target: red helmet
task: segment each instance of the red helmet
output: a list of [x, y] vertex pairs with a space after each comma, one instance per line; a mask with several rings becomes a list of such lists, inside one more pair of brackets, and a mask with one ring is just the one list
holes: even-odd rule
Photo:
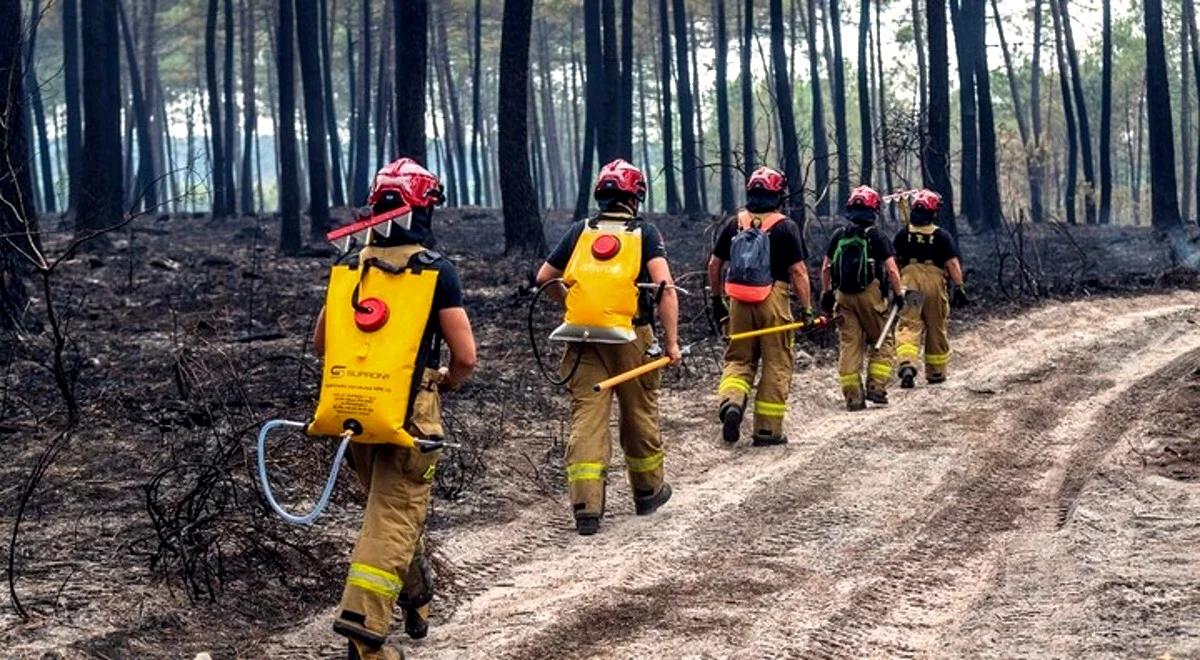
[[927, 189], [921, 189], [914, 194], [911, 199], [911, 209], [915, 211], [923, 211], [931, 214], [935, 214], [939, 212], [941, 207], [942, 199], [941, 195], [934, 191]]
[[859, 208], [865, 208], [874, 211], [879, 211], [881, 204], [881, 198], [878, 192], [869, 186], [865, 185], [861, 185], [853, 189], [850, 194], [846, 204], [846, 209]]
[[758, 191], [764, 191], [777, 194], [783, 193], [787, 187], [787, 180], [785, 175], [781, 172], [770, 167], [762, 166], [755, 170], [748, 179], [746, 185], [747, 192]]
[[616, 191], [635, 196], [639, 200], [644, 200], [647, 186], [645, 177], [641, 170], [623, 159], [616, 159], [603, 167], [598, 175], [593, 195], [598, 199], [604, 193]]
[[379, 170], [375, 177], [373, 186], [368, 199], [368, 204], [374, 205], [383, 199], [388, 192], [396, 193], [403, 203], [411, 207], [425, 207], [441, 204], [445, 199], [442, 185], [438, 177], [410, 158], [400, 158]]

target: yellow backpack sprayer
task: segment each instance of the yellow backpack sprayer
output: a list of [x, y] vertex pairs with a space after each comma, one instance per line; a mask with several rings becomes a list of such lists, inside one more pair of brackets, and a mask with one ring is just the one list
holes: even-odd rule
[[[416, 245], [400, 252], [408, 261], [399, 265], [365, 253], [358, 264], [337, 264], [331, 268], [325, 304], [325, 353], [319, 400], [313, 417], [308, 423], [278, 419], [265, 422], [257, 437], [257, 464], [260, 486], [269, 506], [283, 519], [296, 524], [311, 524], [327, 506], [349, 442], [388, 443], [430, 451], [453, 446], [437, 438], [416, 438], [406, 430], [413, 398], [419, 384], [427, 319], [438, 277], [437, 256]], [[322, 493], [312, 511], [300, 516], [287, 512], [276, 500], [269, 484], [266, 465], [266, 443], [269, 433], [278, 428], [304, 429], [309, 437], [342, 437]], [[326, 238], [346, 254], [356, 245], [368, 243], [372, 231], [387, 237], [395, 224], [405, 227], [411, 218], [411, 208], [403, 207], [330, 232]]]

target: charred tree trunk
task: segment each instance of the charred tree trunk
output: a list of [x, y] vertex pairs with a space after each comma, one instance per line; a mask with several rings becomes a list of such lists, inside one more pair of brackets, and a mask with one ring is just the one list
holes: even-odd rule
[[622, 19], [621, 80], [620, 135], [618, 146], [620, 153], [632, 160], [633, 155], [633, 82], [634, 42], [634, 0], [622, 0]]
[[81, 167], [83, 130], [80, 102], [80, 72], [79, 49], [80, 40], [78, 0], [62, 0], [62, 13], [63, 69], [66, 121], [67, 166], [69, 186], [68, 205], [71, 210], [75, 210], [80, 189], [80, 171]]
[[373, 58], [371, 40], [372, 17], [370, 0], [361, 0], [360, 17], [361, 21], [359, 75], [356, 104], [358, 109], [358, 117], [355, 125], [354, 146], [354, 162], [352, 168], [350, 199], [351, 204], [362, 204], [368, 197], [371, 182], [370, 139], [370, 123], [372, 98], [370, 84]]
[[41, 18], [38, 0], [33, 0], [24, 57], [24, 85], [32, 111], [32, 127], [27, 126], [25, 130], [33, 129], [37, 136], [39, 164], [43, 203], [43, 210], [47, 213], [55, 213], [57, 206], [55, 196], [54, 178], [44, 109], [40, 85], [36, 76], [35, 57], [35, 47], [38, 28]]
[[504, 220], [506, 253], [515, 251], [540, 255], [546, 252], [546, 242], [532, 182], [528, 146], [528, 115], [530, 47], [533, 6], [532, 0], [505, 0], [501, 40], [499, 100], [498, 114], [499, 126], [499, 156], [506, 166], [500, 173], [501, 192]]
[[30, 170], [31, 156], [25, 127], [26, 115], [23, 102], [26, 97], [22, 77], [24, 41], [21, 0], [0, 0], [0, 89], [4, 90], [0, 97], [0, 126], [6, 127], [0, 134], [0, 230], [7, 239], [0, 242], [0, 329], [10, 330], [19, 326], [28, 298], [24, 280], [29, 267], [21, 252], [29, 252], [36, 239], [36, 224], [34, 220], [32, 174]]
[[330, 162], [329, 177], [332, 183], [332, 201], [334, 206], [343, 207], [346, 203], [343, 181], [342, 150], [338, 126], [332, 79], [332, 52], [331, 39], [332, 23], [330, 19], [327, 0], [320, 0], [319, 8], [320, 12], [318, 27], [320, 36], [322, 84], [325, 108], [324, 113], [329, 144]]
[[1102, 76], [1100, 142], [1099, 146], [1100, 172], [1099, 222], [1106, 225], [1112, 222], [1112, 201], [1113, 177], [1111, 157], [1112, 141], [1111, 135], [1112, 115], [1113, 54], [1112, 37], [1111, 0], [1102, 0]]
[[1082, 157], [1083, 171], [1086, 185], [1084, 193], [1085, 217], [1088, 224], [1096, 224], [1096, 208], [1095, 197], [1097, 190], [1089, 120], [1086, 106], [1083, 82], [1074, 41], [1067, 0], [1057, 0], [1065, 43], [1065, 51], [1070, 71], [1075, 111], [1079, 133], [1079, 144]]
[[[861, 168], [860, 179], [862, 183], [870, 184], [873, 176], [873, 154], [872, 115], [870, 89], [868, 77], [868, 68], [870, 60], [867, 49], [869, 34], [870, 16], [869, 12], [870, 0], [861, 0], [860, 7], [859, 41], [858, 46], [858, 96], [860, 131]], [[835, 114], [842, 118], [837, 121], [844, 123], [844, 106], [839, 109], [835, 100]], [[844, 150], [849, 146], [843, 143], [839, 147]], [[836, 6], [836, 0], [831, 0], [831, 5]], [[840, 38], [835, 36], [835, 43], [840, 42]], [[834, 34], [839, 33], [835, 24]], [[842, 164], [839, 156], [839, 171]], [[841, 194], [838, 199], [846, 199]], [[841, 67], [840, 58], [837, 67]]]
[[279, 205], [281, 216], [281, 238], [280, 251], [287, 256], [299, 256], [302, 242], [301, 233], [301, 211], [296, 126], [295, 45], [295, 0], [278, 0], [278, 17], [276, 47], [276, 70], [279, 94], [278, 141], [280, 179], [278, 183]]
[[[782, 0], [769, 0], [770, 14], [771, 55], [775, 65], [774, 82], [783, 137], [783, 165], [789, 188], [789, 197], [797, 202], [789, 205], [789, 215], [803, 226], [806, 213], [803, 198], [803, 181], [796, 134], [792, 92], [787, 68], [783, 29], [783, 15]], [[815, 69], [815, 27], [813, 1], [809, 1], [809, 27], [808, 32], [810, 55], [814, 56], [812, 65]], [[820, 173], [824, 165], [818, 163], [818, 194], [824, 194], [825, 184]], [[819, 163], [824, 163], [824, 143], [819, 147], [815, 147]], [[819, 78], [814, 74], [812, 88], [819, 90]], [[819, 95], [813, 100], [819, 108]], [[818, 122], [814, 110], [814, 125]]]
[[946, 0], [925, 0], [929, 71], [928, 136], [923, 148], [923, 167], [925, 186], [939, 193], [944, 199], [938, 223], [953, 234], [957, 233], [949, 159], [950, 151], [950, 117], [948, 43], [946, 28]]
[[483, 206], [486, 195], [481, 167], [480, 145], [482, 125], [481, 81], [482, 39], [482, 0], [474, 0], [473, 23], [472, 92], [472, 125], [471, 154], [473, 189], [473, 201], [476, 206]]
[[600, 163], [607, 163], [617, 158], [629, 158], [630, 155], [621, 151], [621, 99], [621, 77], [614, 0], [601, 0], [602, 14], [602, 63], [600, 76], [602, 81], [601, 108], [597, 125], [597, 143]]
[[236, 133], [235, 114], [236, 103], [234, 93], [234, 57], [236, 40], [234, 22], [233, 0], [224, 0], [224, 60], [223, 64], [224, 124], [224, 168], [222, 172], [225, 179], [225, 200], [227, 215], [235, 213], [236, 195], [236, 187], [234, 181], [234, 163], [237, 159], [235, 133]]
[[1034, 19], [1033, 52], [1031, 62], [1031, 71], [1038, 72], [1030, 76], [1030, 120], [1032, 132], [1032, 150], [1031, 154], [1032, 168], [1030, 175], [1031, 219], [1036, 223], [1044, 222], [1045, 151], [1043, 143], [1041, 96], [1041, 54], [1043, 42], [1044, 13], [1042, 7], [1042, 0], [1034, 0]]
[[[962, 203], [961, 212], [973, 227], [980, 221], [982, 203], [979, 186], [978, 118], [974, 74], [977, 54], [973, 34], [973, 25], [959, 5], [960, 0], [950, 0], [951, 17], [955, 36], [955, 45], [958, 63], [960, 111], [960, 170]], [[968, 14], [970, 0], [966, 0]]]
[[[845, 69], [841, 29], [841, 20], [839, 0], [829, 0], [828, 21], [831, 25], [832, 60], [830, 70], [832, 100], [835, 124], [835, 136], [838, 151], [837, 162], [837, 195], [839, 200], [848, 199], [850, 187], [849, 142], [846, 111], [845, 80]], [[860, 69], [864, 68], [867, 60], [864, 43], [859, 43]], [[870, 165], [864, 161], [861, 180], [864, 184], [870, 180]], [[862, 89], [862, 71], [860, 70], [859, 84], [860, 106], [864, 97]], [[866, 12], [869, 0], [862, 0], [862, 11]], [[866, 28], [860, 25], [860, 40], [866, 33]], [[864, 136], [869, 136], [869, 131], [864, 128]]]
[[[207, 89], [209, 99], [208, 110], [210, 125], [209, 132], [210, 136], [211, 170], [210, 184], [213, 217], [222, 217], [230, 214], [227, 198], [225, 171], [225, 142], [223, 136], [221, 105], [216, 42], [219, 0], [209, 0], [205, 28], [205, 66]], [[85, 54], [85, 68], [87, 63]]]
[[688, 58], [689, 53], [688, 38], [688, 24], [685, 4], [684, 0], [673, 0], [672, 8], [675, 31], [675, 47], [677, 74], [676, 83], [680, 121], [681, 165], [680, 173], [683, 179], [684, 203], [684, 212], [690, 215], [702, 213], [703, 207], [700, 196], [699, 181], [699, 162], [697, 158], [696, 143], [695, 112]]
[[[812, 128], [815, 178], [816, 212], [818, 216], [828, 216], [830, 208], [828, 190], [828, 148], [824, 117], [824, 108], [820, 83], [819, 58], [816, 35], [817, 27], [815, 0], [808, 0], [806, 37], [809, 57], [811, 94], [812, 98]], [[782, 44], [782, 13], [781, 0], [771, 0], [771, 24], [772, 58], [776, 72], [776, 94], [780, 107], [780, 118], [785, 169], [794, 193], [801, 188], [799, 158], [790, 86], [780, 87], [780, 73], [785, 74], [782, 80], [786, 83], [786, 64]], [[789, 161], [793, 161], [794, 170], [787, 169]], [[777, 39], [780, 44], [778, 50], [774, 47]], [[780, 14], [777, 22], [776, 13]]]
[[539, 21], [539, 41], [538, 45], [540, 78], [540, 89], [545, 145], [547, 153], [545, 166], [550, 178], [549, 184], [554, 208], [562, 208], [565, 203], [565, 174], [562, 168], [561, 149], [557, 119], [555, 115], [554, 95], [551, 75], [553, 70], [549, 53], [549, 33], [543, 21]]
[[1178, 229], [1181, 225], [1178, 202], [1170, 92], [1163, 31], [1162, 0], [1143, 0], [1146, 41], [1147, 77], [1147, 95], [1150, 151], [1152, 224], [1156, 229], [1167, 231]]
[[457, 196], [459, 205], [468, 203], [467, 193], [468, 179], [466, 159], [465, 134], [459, 101], [459, 97], [449, 50], [444, 15], [440, 10], [436, 18], [441, 65], [445, 75], [446, 100], [449, 110], [447, 135], [452, 137], [452, 144], [446, 147], [455, 149], [455, 161], [457, 168], [456, 178], [460, 189]]
[[743, 134], [742, 145], [745, 174], [749, 175], [757, 166], [754, 114], [753, 76], [751, 66], [754, 37], [754, 0], [744, 0], [743, 11], [743, 22], [740, 47], [740, 84]]
[[726, 26], [724, 0], [713, 0], [713, 12], [716, 61], [716, 81], [717, 119], [720, 155], [720, 167], [719, 171], [720, 187], [721, 211], [729, 214], [737, 209], [732, 180], [733, 165], [728, 97], [728, 77], [727, 73], [728, 41]]
[[923, 15], [920, 4], [921, 0], [911, 0], [911, 6], [914, 43], [917, 58], [918, 92], [918, 100], [919, 120], [923, 129], [927, 124], [929, 92], [927, 60], [927, 49], [923, 34]]
[[[583, 7], [585, 46], [585, 108], [584, 135], [581, 164], [579, 170], [579, 183], [575, 209], [575, 218], [585, 217], [588, 213], [593, 165], [593, 158], [596, 154], [599, 138], [602, 108], [603, 82], [603, 51], [601, 29], [601, 15], [600, 0], [585, 0]], [[601, 150], [600, 157], [604, 155]]]
[[297, 40], [304, 100], [307, 150], [307, 171], [309, 183], [309, 198], [310, 238], [321, 239], [330, 226], [326, 126], [320, 43], [319, 6], [311, 0], [296, 0]]
[[243, 112], [243, 140], [241, 170], [240, 210], [243, 215], [253, 215], [255, 208], [252, 181], [254, 166], [255, 137], [258, 114], [256, 99], [256, 33], [255, 10], [244, 0], [241, 5], [242, 35], [242, 82]]
[[76, 217], [76, 233], [86, 235], [92, 230], [100, 230], [118, 225], [122, 221], [124, 192], [120, 112], [114, 111], [122, 105], [117, 4], [116, 0], [89, 0], [82, 5], [82, 35], [84, 130], [83, 150], [89, 156], [82, 161], [80, 195]]
[[134, 123], [137, 134], [138, 164], [137, 170], [138, 174], [136, 188], [133, 192], [133, 198], [143, 210], [151, 210], [157, 207], [158, 201], [156, 192], [157, 178], [154, 168], [153, 145], [151, 138], [149, 112], [146, 102], [135, 51], [135, 46], [123, 4], [118, 3], [119, 22], [124, 38], [124, 49], [128, 70], [134, 109]]
[[1022, 146], [1031, 195], [1030, 200], [1030, 215], [1036, 218], [1035, 222], [1040, 222], [1041, 211], [1040, 204], [1040, 196], [1034, 197], [1035, 165], [1035, 146], [1030, 135], [1029, 123], [1020, 92], [1010, 50], [1006, 39], [1003, 25], [996, 0], [991, 0], [994, 23], [1000, 40], [1005, 69], [1019, 134]]
[[428, 22], [429, 0], [394, 0], [395, 59], [394, 64], [395, 82], [393, 106], [396, 117], [396, 156], [405, 156], [413, 158], [423, 164], [427, 163], [425, 125], [425, 83], [428, 59]]
[[1066, 171], [1067, 180], [1064, 201], [1067, 222], [1072, 225], [1076, 224], [1076, 200], [1078, 149], [1076, 126], [1070, 87], [1070, 82], [1065, 52], [1061, 18], [1058, 1], [1051, 0], [1051, 11], [1055, 33], [1055, 42], [1056, 64], [1058, 69], [1068, 144], [1068, 161]]
[[971, 5], [969, 19], [972, 24], [971, 33], [975, 40], [975, 82], [979, 127], [979, 178], [981, 204], [980, 227], [986, 231], [994, 231], [1003, 227], [1003, 216], [999, 189], [995, 124], [990, 82], [990, 71], [987, 58], [986, 39], [986, 0], [965, 0], [964, 6]]
[[[691, 52], [692, 96], [694, 100], [695, 116], [696, 153], [696, 175], [701, 211], [706, 212], [709, 207], [708, 203], [705, 134], [702, 99], [699, 82], [699, 66], [697, 56], [697, 47], [692, 47]], [[690, 22], [690, 31], [693, 35], [697, 33], [694, 14]], [[697, 42], [699, 38], [693, 37]]]
[[1191, 187], [1185, 183], [1193, 180], [1193, 168], [1192, 151], [1189, 146], [1193, 143], [1192, 136], [1191, 115], [1192, 111], [1190, 86], [1188, 78], [1190, 63], [1189, 53], [1191, 49], [1189, 45], [1190, 38], [1186, 25], [1187, 18], [1185, 13], [1184, 25], [1180, 31], [1180, 86], [1179, 90], [1180, 106], [1180, 151], [1182, 169], [1181, 176], [1186, 185], [1180, 186], [1181, 208], [1181, 218], [1186, 223], [1190, 223], [1192, 215]]
[[[1200, 92], [1200, 32], [1197, 28], [1194, 0], [1183, 0], [1184, 17], [1185, 23], [1184, 29], [1188, 32], [1191, 44], [1191, 67], [1198, 92]], [[1197, 197], [1197, 205], [1200, 206], [1200, 142], [1198, 142], [1196, 164], [1195, 181], [1184, 181], [1184, 187], [1193, 186]], [[1185, 143], [1181, 148], [1189, 149], [1191, 145]], [[1109, 9], [1107, 0], [1104, 8]]]
[[676, 168], [673, 152], [673, 129], [671, 96], [671, 44], [669, 10], [667, 0], [659, 0], [660, 54], [660, 72], [659, 89], [661, 101], [660, 122], [661, 127], [664, 174], [666, 193], [666, 209], [668, 214], [678, 214], [682, 208], [676, 183]]

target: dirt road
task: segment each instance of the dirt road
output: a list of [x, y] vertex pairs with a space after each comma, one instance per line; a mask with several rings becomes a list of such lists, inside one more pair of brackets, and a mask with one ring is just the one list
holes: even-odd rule
[[[1017, 318], [985, 323], [958, 338], [949, 383], [893, 394], [891, 407], [853, 414], [842, 411], [832, 375], [822, 368], [797, 374], [788, 420], [791, 445], [776, 448], [722, 447], [707, 392], [667, 392], [664, 408], [671, 440], [668, 468], [676, 496], [656, 517], [635, 518], [623, 479], [610, 486], [609, 514], [598, 537], [577, 538], [562, 503], [537, 505], [506, 524], [446, 531], [437, 540], [456, 571], [429, 640], [405, 646], [411, 657], [638, 657], [1131, 656], [1200, 654], [1200, 492], [1196, 454], [1200, 398], [1200, 294], [1182, 293], [1127, 299], [1105, 299], [1042, 307]], [[271, 644], [282, 654], [335, 653], [339, 647], [328, 631], [328, 611]]]

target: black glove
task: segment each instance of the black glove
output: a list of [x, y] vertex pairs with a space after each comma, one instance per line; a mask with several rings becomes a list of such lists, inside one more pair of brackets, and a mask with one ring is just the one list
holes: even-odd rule
[[713, 317], [714, 322], [719, 324], [729, 316], [729, 312], [726, 304], [723, 298], [719, 295], [712, 295], [710, 298], [710, 307]]
[[836, 296], [833, 290], [829, 290], [821, 294], [820, 304], [821, 308], [826, 315], [830, 316], [833, 314], [836, 301]]
[[891, 301], [891, 305], [895, 307], [898, 310], [904, 310], [906, 299], [906, 292], [892, 292]]
[[951, 300], [951, 307], [957, 309], [969, 306], [971, 302], [966, 292], [965, 285], [959, 285], [953, 289]]
[[803, 316], [803, 322], [807, 325], [812, 325], [818, 317], [815, 311], [810, 307], [805, 307], [802, 314]]

